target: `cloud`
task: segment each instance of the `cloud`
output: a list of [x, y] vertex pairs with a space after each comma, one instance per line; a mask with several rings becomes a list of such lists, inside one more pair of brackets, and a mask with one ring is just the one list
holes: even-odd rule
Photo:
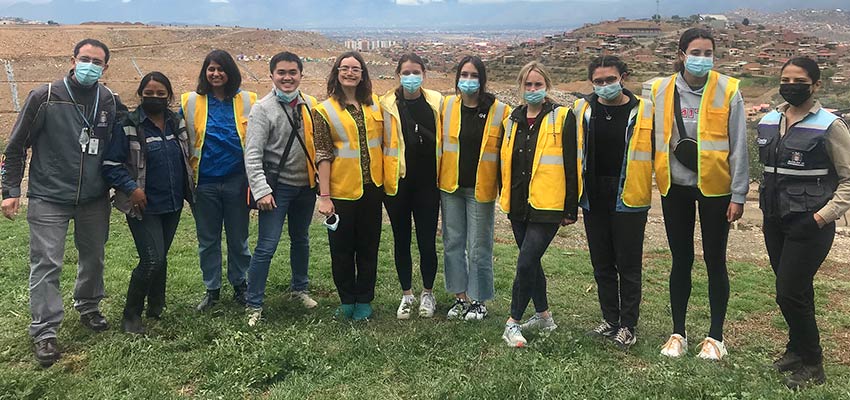
[[210, 3], [229, 3], [229, 0], [209, 0]]

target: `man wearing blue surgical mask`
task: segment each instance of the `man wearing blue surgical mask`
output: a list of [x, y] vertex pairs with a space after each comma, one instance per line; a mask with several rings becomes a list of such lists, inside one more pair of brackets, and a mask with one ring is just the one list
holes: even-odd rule
[[640, 300], [644, 233], [650, 201], [652, 169], [651, 159], [652, 103], [637, 97], [622, 84], [629, 73], [627, 65], [618, 57], [609, 55], [596, 58], [588, 65], [588, 80], [592, 83], [594, 93], [584, 99], [576, 101], [573, 111], [575, 124], [572, 128], [578, 136], [583, 191], [578, 203], [583, 210], [584, 222], [602, 317], [601, 324], [588, 331], [589, 335], [609, 340], [625, 351], [636, 342]]
[[290, 297], [309, 309], [316, 307], [317, 303], [308, 294], [309, 228], [316, 200], [314, 188], [316, 187], [313, 139], [312, 109], [316, 107], [316, 99], [300, 91], [299, 86], [302, 78], [303, 64], [298, 56], [289, 52], [282, 52], [272, 57], [269, 67], [274, 88], [252, 108], [248, 122], [244, 158], [249, 184], [259, 210], [259, 228], [257, 244], [248, 269], [246, 301], [247, 324], [254, 327], [260, 321], [271, 260], [277, 249], [285, 219], [289, 224], [290, 262], [291, 270]]
[[72, 60], [73, 69], [63, 78], [31, 91], [14, 127], [5, 151], [5, 160], [2, 166], [2, 212], [7, 218], [14, 219], [20, 207], [21, 185], [28, 147], [33, 148], [29, 174], [27, 219], [30, 229], [30, 275], [29, 279], [31, 322], [28, 331], [34, 342], [35, 357], [43, 367], [49, 367], [61, 357], [56, 338], [64, 313], [59, 281], [63, 264], [65, 239], [70, 220], [74, 220], [75, 244], [79, 254], [78, 269], [73, 297], [82, 325], [96, 332], [106, 330], [109, 326], [98, 306], [104, 295], [103, 273], [104, 267], [104, 249], [108, 234], [110, 207], [107, 186], [101, 175], [102, 158], [118, 113], [127, 110], [113, 93], [98, 81], [107, 68], [110, 54], [107, 46], [98, 40], [86, 39], [75, 45]]

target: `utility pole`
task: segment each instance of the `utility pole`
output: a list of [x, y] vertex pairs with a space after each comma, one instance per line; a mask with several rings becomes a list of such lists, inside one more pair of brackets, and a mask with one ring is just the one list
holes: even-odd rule
[[656, 21], [656, 25], [660, 25], [661, 20], [660, 7], [660, 0], [656, 0], [656, 14], [658, 18]]

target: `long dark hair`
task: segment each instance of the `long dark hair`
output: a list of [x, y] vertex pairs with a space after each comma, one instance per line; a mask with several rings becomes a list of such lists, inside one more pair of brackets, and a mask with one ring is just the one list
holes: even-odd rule
[[[715, 40], [712, 34], [709, 30], [702, 28], [698, 28], [694, 27], [687, 30], [682, 34], [679, 40], [678, 47], [679, 52], [686, 55], [687, 48], [693, 40], [700, 39], [707, 39], [711, 41], [712, 45], [712, 49], [715, 49]], [[684, 71], [684, 63], [678, 60], [678, 54], [677, 56], [677, 60], [674, 64], [674, 68], [676, 72]]]
[[495, 96], [486, 90], [487, 77], [486, 68], [483, 62], [479, 57], [472, 55], [467, 55], [462, 58], [458, 64], [456, 70], [456, 75], [454, 83], [456, 94], [461, 94], [457, 86], [461, 73], [462, 68], [465, 64], [470, 63], [475, 67], [478, 73], [479, 87], [478, 95], [479, 105], [479, 109], [489, 108], [495, 100]]
[[164, 85], [168, 94], [167, 99], [170, 104], [173, 100], [174, 95], [171, 82], [163, 73], [156, 71], [152, 71], [145, 75], [141, 80], [137, 90], [137, 94], [140, 98], [143, 97], [143, 93], [144, 89], [150, 81], [155, 81], [160, 83]]
[[373, 104], [372, 97], [372, 84], [370, 79], [365, 61], [358, 52], [351, 51], [341, 54], [335, 61], [328, 77], [327, 86], [327, 94], [329, 98], [333, 98], [343, 106], [345, 103], [345, 96], [338, 77], [340, 64], [342, 60], [348, 58], [353, 58], [359, 62], [361, 67], [361, 81], [358, 85], [355, 92], [355, 97], [358, 102], [370, 106]]
[[[414, 53], [408, 53], [401, 56], [397, 64], [395, 71], [396, 75], [400, 75], [402, 66], [405, 62], [411, 62], [417, 64], [421, 67], [423, 74], [426, 70], [425, 61], [418, 55]], [[403, 89], [400, 83], [395, 92], [397, 98], [401, 99], [403, 95]]]
[[227, 51], [221, 50], [213, 50], [205, 58], [199, 74], [196, 92], [201, 95], [208, 95], [212, 90], [212, 86], [208, 81], [206, 75], [206, 71], [211, 62], [215, 62], [221, 66], [227, 76], [227, 81], [224, 86], [225, 98], [233, 98], [239, 91], [242, 80], [241, 73], [235, 61]]

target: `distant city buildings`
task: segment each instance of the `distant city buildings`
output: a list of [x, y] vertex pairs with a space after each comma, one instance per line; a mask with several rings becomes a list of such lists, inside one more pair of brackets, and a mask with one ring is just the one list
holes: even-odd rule
[[345, 40], [345, 47], [350, 50], [363, 51], [370, 51], [387, 48], [390, 48], [399, 43], [394, 40], [373, 40], [359, 39], [357, 40]]

